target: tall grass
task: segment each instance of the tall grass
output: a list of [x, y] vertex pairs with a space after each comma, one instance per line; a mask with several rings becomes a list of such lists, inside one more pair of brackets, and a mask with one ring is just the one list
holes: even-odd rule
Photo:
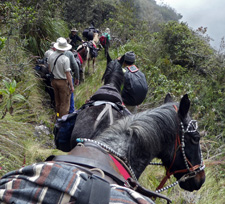
[[[160, 51], [155, 40], [144, 42], [140, 42], [137, 40], [130, 40], [127, 44], [119, 46], [112, 45], [110, 49], [110, 55], [114, 59], [122, 55], [127, 51], [133, 50], [137, 55], [136, 65], [146, 74], [149, 86], [148, 96], [143, 104], [139, 106], [139, 110], [156, 107], [162, 102], [167, 92], [172, 92], [178, 100], [183, 93], [189, 93], [193, 107], [194, 118], [200, 121], [200, 130], [204, 131], [206, 135], [202, 140], [203, 154], [206, 161], [206, 182], [199, 191], [190, 193], [184, 191], [177, 186], [163, 193], [172, 199], [173, 203], [202, 204], [216, 203], [220, 204], [224, 203], [223, 196], [225, 193], [225, 188], [224, 183], [225, 179], [224, 162], [225, 155], [224, 144], [224, 131], [222, 132], [224, 125], [224, 112], [223, 108], [224, 104], [224, 87], [209, 79], [192, 70], [188, 70], [178, 65], [173, 65], [169, 59], [160, 57]], [[7, 115], [0, 123], [0, 176], [7, 172], [36, 162], [43, 161], [51, 154], [65, 154], [55, 149], [53, 144], [54, 137], [52, 133], [48, 135], [43, 134], [39, 135], [35, 134], [35, 127], [39, 125], [45, 125], [52, 131], [54, 124], [54, 112], [50, 107], [50, 97], [45, 93], [42, 81], [36, 77], [33, 69], [34, 65], [28, 53], [20, 47], [28, 42], [28, 47], [30, 47], [41, 56], [48, 47], [48, 43], [55, 40], [60, 36], [67, 37], [68, 29], [64, 22], [58, 21], [48, 21], [44, 23], [43, 29], [47, 34], [48, 38], [44, 39], [40, 39], [42, 43], [37, 43], [38, 36], [30, 36], [30, 38], [20, 41], [19, 36], [10, 37], [0, 55], [0, 89], [3, 85], [1, 80], [7, 78], [17, 79], [17, 91], [26, 98], [27, 103], [17, 103], [13, 104], [15, 108], [13, 115]], [[96, 72], [88, 76], [85, 82], [75, 88], [75, 104], [76, 108], [80, 108], [102, 84], [101, 79], [106, 67], [106, 60], [102, 50], [97, 58], [96, 66], [97, 64]], [[146, 187], [153, 190], [157, 187], [165, 172], [162, 168], [149, 166], [146, 169], [140, 179], [140, 183]], [[162, 203], [159, 199], [155, 203]], [[172, 178], [171, 183], [176, 179]], [[90, 72], [92, 71], [92, 67], [90, 67]], [[214, 136], [215, 131], [218, 134]], [[0, 109], [2, 104], [0, 101]]]

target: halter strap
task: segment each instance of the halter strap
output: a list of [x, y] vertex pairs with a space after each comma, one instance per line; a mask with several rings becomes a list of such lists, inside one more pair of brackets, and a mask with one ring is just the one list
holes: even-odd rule
[[182, 148], [182, 147], [179, 136], [177, 133], [175, 143], [175, 147], [174, 154], [172, 162], [170, 166], [166, 171], [166, 174], [162, 181], [161, 181], [159, 185], [156, 189], [157, 190], [162, 189], [166, 182], [170, 177], [170, 176], [178, 173], [193, 172], [194, 172], [202, 166], [201, 164], [200, 164], [193, 166], [192, 165], [190, 161], [189, 161], [185, 155], [184, 155], [186, 160], [187, 160], [189, 164], [191, 167], [190, 169], [190, 167], [185, 169], [179, 170], [172, 172], [170, 172], [170, 170], [172, 167], [175, 161], [176, 155], [177, 150]]
[[[201, 164], [196, 164], [198, 165], [193, 166], [186, 156], [185, 153], [184, 149], [185, 145], [184, 140], [184, 134], [187, 132], [193, 132], [197, 130], [197, 128], [193, 131], [189, 131], [189, 128], [193, 120], [191, 120], [188, 125], [186, 130], [184, 130], [184, 126], [182, 122], [181, 121], [182, 135], [182, 141], [180, 141], [180, 138], [178, 133], [177, 132], [174, 148], [174, 153], [172, 163], [171, 163], [169, 168], [166, 170], [166, 174], [162, 181], [161, 181], [159, 185], [156, 189], [156, 192], [162, 192], [158, 189], [164, 188], [163, 187], [166, 182], [170, 177], [172, 175], [179, 173], [184, 173], [189, 172], [186, 177], [180, 179], [178, 182], [180, 181], [184, 181], [184, 178], [186, 179], [185, 180], [194, 176], [200, 171], [201, 171], [205, 168], [204, 167], [201, 157]], [[179, 170], [173, 171], [175, 172], [170, 172], [170, 170], [172, 167], [175, 161], [176, 155], [176, 153], [178, 149], [180, 149], [183, 155], [184, 161], [187, 168], [185, 169]], [[177, 113], [178, 111], [178, 109], [176, 105], [173, 105], [174, 108]]]

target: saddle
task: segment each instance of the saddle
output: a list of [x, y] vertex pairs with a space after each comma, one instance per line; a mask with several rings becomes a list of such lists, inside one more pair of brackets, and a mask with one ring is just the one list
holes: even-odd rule
[[111, 102], [116, 103], [118, 102], [122, 104], [122, 98], [120, 94], [119, 93], [116, 88], [109, 85], [104, 85], [98, 89], [90, 99], [90, 100], [97, 101], [106, 101], [106, 100]]
[[[136, 179], [132, 178], [129, 168], [125, 163], [120, 161], [117, 156], [111, 153], [96, 143], [92, 142], [85, 141], [84, 144], [78, 145], [67, 155], [51, 156], [46, 159], [46, 161], [53, 161], [69, 163], [77, 166], [77, 168], [82, 170], [89, 174], [90, 178], [86, 185], [81, 190], [83, 195], [79, 202], [80, 204], [85, 203], [103, 203], [99, 201], [103, 199], [106, 204], [106, 200], [109, 199], [110, 184], [116, 184], [127, 187], [141, 194], [150, 198], [161, 198], [167, 200], [167, 204], [172, 201], [165, 196], [160, 194], [153, 191], [148, 190], [141, 186]], [[94, 200], [94, 202], [91, 202], [90, 199]], [[90, 200], [87, 202], [87, 197]], [[95, 192], [95, 195], [92, 193]]]
[[69, 152], [71, 150], [70, 145], [70, 140], [73, 129], [76, 122], [76, 119], [80, 111], [81, 111], [86, 108], [93, 106], [106, 105], [103, 109], [99, 114], [94, 124], [94, 130], [96, 129], [104, 114], [109, 113], [110, 121], [110, 126], [114, 121], [113, 116], [112, 109], [114, 109], [120, 113], [121, 115], [126, 116], [131, 114], [128, 109], [124, 106], [122, 105], [122, 101], [121, 97], [116, 88], [112, 87], [109, 85], [105, 85], [99, 89], [91, 98], [91, 100], [84, 104], [77, 110], [74, 113], [68, 114], [57, 120], [55, 124], [53, 132], [55, 137], [54, 141], [57, 148], [57, 149], [61, 150], [65, 152]]

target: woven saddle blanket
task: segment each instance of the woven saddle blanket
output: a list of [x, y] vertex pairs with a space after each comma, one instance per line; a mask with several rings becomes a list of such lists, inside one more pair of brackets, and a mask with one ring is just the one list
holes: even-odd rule
[[[82, 188], [87, 180], [89, 175], [85, 172], [79, 169], [74, 165], [62, 162], [57, 162], [52, 161], [46, 162], [38, 163], [28, 166], [22, 168], [18, 170], [13, 171], [6, 174], [0, 179], [0, 204], [14, 204], [26, 204], [30, 203], [51, 204], [62, 204], [75, 203], [82, 191]], [[110, 193], [109, 204], [114, 204], [118, 203], [123, 204], [135, 204], [137, 203], [142, 204], [155, 204], [152, 200], [128, 188], [113, 184], [110, 184]]]

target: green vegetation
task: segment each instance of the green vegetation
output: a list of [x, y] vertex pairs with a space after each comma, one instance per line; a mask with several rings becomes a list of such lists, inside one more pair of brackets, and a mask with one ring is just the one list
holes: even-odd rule
[[3, 99], [5, 99], [5, 109], [3, 113], [3, 115], [1, 119], [3, 119], [5, 116], [8, 111], [12, 116], [13, 112], [13, 103], [16, 101], [21, 101], [21, 100], [25, 101], [25, 98], [20, 94], [15, 94], [16, 88], [16, 81], [14, 80], [11, 82], [10, 83], [4, 80], [3, 79], [3, 83], [5, 84], [6, 89], [0, 89], [0, 94], [4, 95], [3, 96]]
[[[199, 128], [203, 137], [201, 143], [206, 169], [206, 181], [203, 187], [197, 192], [189, 193], [182, 190], [177, 186], [163, 193], [177, 203], [222, 204], [225, 191], [224, 183], [225, 179], [225, 111], [224, 107], [225, 101], [225, 74], [224, 41], [221, 42], [221, 48], [218, 52], [209, 46], [210, 39], [205, 28], [200, 27], [196, 32], [189, 28], [187, 24], [178, 22], [180, 15], [170, 8], [157, 6], [154, 0], [144, 0], [84, 1], [92, 6], [89, 11], [85, 6], [81, 7], [82, 1], [71, 0], [66, 2], [50, 0], [45, 1], [39, 0], [32, 1], [13, 0], [0, 2], [0, 90], [0, 148], [0, 176], [7, 172], [35, 162], [42, 161], [51, 154], [64, 154], [54, 148], [54, 138], [52, 131], [54, 124], [54, 112], [50, 106], [50, 97], [45, 93], [43, 82], [35, 75], [34, 68], [35, 55], [42, 57], [49, 44], [60, 36], [68, 37], [69, 28], [76, 26], [80, 31], [89, 25], [93, 20], [99, 29], [103, 30], [107, 27], [111, 28], [112, 38], [110, 53], [112, 59], [122, 55], [127, 51], [133, 50], [137, 56], [136, 65], [145, 72], [149, 87], [148, 95], [144, 103], [138, 107], [140, 111], [158, 106], [163, 102], [165, 96], [169, 91], [178, 101], [182, 94], [188, 93], [191, 101], [191, 110], [193, 118], [199, 121]], [[99, 53], [97, 60], [97, 71], [88, 77], [86, 82], [75, 88], [75, 104], [78, 109], [102, 84], [101, 77], [107, 64], [103, 52]], [[164, 175], [164, 170], [159, 167], [148, 166], [140, 179], [141, 184], [150, 189], [154, 190]], [[43, 125], [49, 129], [50, 133], [38, 132], [37, 127]], [[74, 16], [75, 9], [80, 12]], [[173, 183], [173, 178], [167, 183]], [[68, 9], [74, 4], [73, 9]], [[157, 199], [156, 203], [161, 203]]]

